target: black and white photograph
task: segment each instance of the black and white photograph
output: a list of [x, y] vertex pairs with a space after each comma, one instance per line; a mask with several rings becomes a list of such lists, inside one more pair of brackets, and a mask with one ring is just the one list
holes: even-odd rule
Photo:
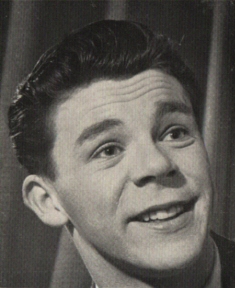
[[39, 288], [235, 288], [235, 1], [224, 0], [55, 0], [2, 0], [0, 4], [0, 95], [1, 99], [0, 128], [0, 287]]

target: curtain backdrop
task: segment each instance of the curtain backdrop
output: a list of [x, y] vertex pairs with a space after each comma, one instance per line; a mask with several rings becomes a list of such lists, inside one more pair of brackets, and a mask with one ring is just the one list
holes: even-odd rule
[[[95, 1], [0, 1], [0, 37], [1, 41], [0, 58], [1, 93], [0, 136], [1, 142], [0, 167], [1, 171], [0, 210], [1, 252], [0, 259], [0, 287], [48, 287], [51, 282], [51, 287], [83, 287], [90, 281], [85, 268], [65, 230], [54, 229], [44, 226], [31, 211], [24, 207], [21, 197], [21, 185], [26, 173], [18, 164], [10, 147], [6, 118], [6, 113], [17, 83], [23, 79], [32, 68], [41, 53], [70, 31], [91, 22], [106, 18], [113, 19], [128, 19], [145, 23], [157, 32], [169, 35], [173, 39], [180, 43], [182, 56], [194, 71], [203, 91], [207, 91], [207, 99], [205, 104], [204, 135], [210, 158], [217, 195], [213, 220], [213, 229], [230, 238], [235, 238], [235, 155], [234, 151], [235, 125], [235, 74], [235, 36], [235, 6], [234, 1], [195, 1], [143, 1], [139, 0]], [[51, 280], [54, 264], [56, 268]]]

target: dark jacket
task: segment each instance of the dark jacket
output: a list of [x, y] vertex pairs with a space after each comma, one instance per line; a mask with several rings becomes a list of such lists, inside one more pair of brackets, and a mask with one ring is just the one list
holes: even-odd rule
[[221, 265], [222, 281], [222, 288], [235, 288], [235, 242], [233, 242], [227, 239], [212, 232], [211, 235], [215, 242], [218, 248], [219, 252]]

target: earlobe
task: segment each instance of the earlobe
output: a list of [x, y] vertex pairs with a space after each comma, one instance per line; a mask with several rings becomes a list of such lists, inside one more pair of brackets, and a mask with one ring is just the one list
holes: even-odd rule
[[35, 213], [44, 223], [48, 225], [57, 227], [65, 225], [68, 221], [68, 217], [66, 213], [60, 203], [56, 194], [52, 186], [47, 183], [43, 178], [36, 175], [28, 175], [24, 181], [23, 186], [23, 198], [25, 205], [35, 212]]

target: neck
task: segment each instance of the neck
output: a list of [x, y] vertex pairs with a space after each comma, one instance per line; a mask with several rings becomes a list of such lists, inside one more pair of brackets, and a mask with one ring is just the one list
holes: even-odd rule
[[204, 287], [210, 275], [213, 268], [214, 258], [214, 251], [212, 239], [208, 237], [203, 249], [197, 260], [190, 266], [177, 271], [177, 272], [169, 274], [169, 276], [159, 277], [138, 277], [138, 275], [131, 275], [120, 269], [108, 261], [98, 253], [94, 247], [90, 247], [82, 237], [81, 238], [74, 228], [73, 239], [75, 244], [93, 280], [98, 286], [100, 288], [118, 287], [139, 288], [164, 288], [199, 288]]

